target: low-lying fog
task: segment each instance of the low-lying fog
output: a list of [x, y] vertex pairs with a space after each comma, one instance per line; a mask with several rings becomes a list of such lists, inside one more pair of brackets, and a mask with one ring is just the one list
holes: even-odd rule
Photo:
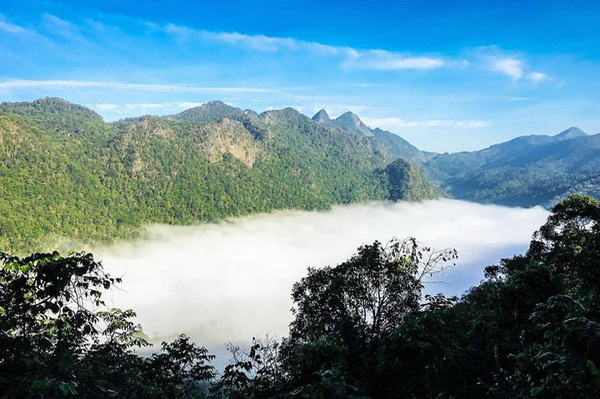
[[225, 342], [249, 342], [253, 336], [273, 335], [280, 337], [285, 335], [291, 318], [291, 286], [305, 275], [307, 267], [333, 266], [349, 258], [358, 246], [378, 240], [385, 243], [393, 237], [414, 236], [424, 244], [438, 249], [452, 247], [458, 250], [459, 257], [455, 268], [434, 277], [440, 282], [427, 284], [426, 292], [442, 292], [448, 295], [459, 295], [482, 279], [484, 266], [495, 263], [501, 258], [520, 253], [527, 247], [532, 234], [546, 219], [548, 212], [541, 208], [524, 209], [482, 205], [453, 200], [435, 200], [419, 203], [375, 203], [335, 207], [327, 212], [282, 211], [269, 214], [231, 220], [223, 223], [189, 227], [167, 226], [150, 226], [145, 240], [93, 249], [95, 256], [113, 276], [123, 276], [123, 283], [109, 294], [109, 305], [134, 309], [146, 333], [155, 340], [170, 339], [180, 333], [187, 333], [197, 342], [210, 348], [222, 347]]

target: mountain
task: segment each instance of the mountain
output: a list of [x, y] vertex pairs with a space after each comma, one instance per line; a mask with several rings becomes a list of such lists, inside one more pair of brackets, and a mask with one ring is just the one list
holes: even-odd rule
[[312, 118], [315, 122], [322, 123], [327, 125], [331, 125], [332, 121], [326, 110], [322, 109], [316, 113]]
[[572, 127], [560, 133], [555, 136], [554, 137], [555, 140], [568, 140], [574, 138], [586, 136], [588, 135], [577, 127]]
[[486, 203], [494, 203], [515, 206], [551, 205], [571, 193], [578, 192], [598, 197], [600, 193], [600, 135], [588, 135], [577, 128], [570, 128], [554, 136], [523, 136], [479, 151], [437, 155], [425, 163], [428, 174], [452, 195], [457, 198]]
[[386, 147], [395, 157], [404, 159], [413, 162], [421, 162], [430, 158], [434, 154], [421, 151], [410, 143], [394, 133], [377, 128], [372, 130], [374, 137], [382, 142]]
[[356, 134], [360, 136], [369, 137], [375, 136], [374, 134], [368, 126], [362, 122], [358, 116], [353, 113], [348, 111], [340, 116], [336, 119], [331, 122], [332, 125], [340, 127], [348, 131]]
[[339, 127], [318, 123], [290, 108], [259, 114], [214, 101], [168, 117], [144, 116], [106, 124], [99, 115], [84, 107], [54, 97], [28, 103], [1, 103], [0, 111], [0, 250], [20, 251], [39, 250], [53, 246], [52, 240], [65, 237], [87, 242], [109, 241], [137, 236], [142, 225], [149, 223], [189, 224], [279, 209], [326, 209], [333, 204], [373, 200], [431, 198], [439, 194], [417, 165], [393, 168], [387, 167], [398, 158], [380, 139], [355, 134]]
[[369, 138], [372, 142], [377, 142], [382, 145], [396, 158], [401, 158], [409, 161], [418, 163], [430, 158], [433, 154], [423, 152], [396, 134], [378, 128], [372, 129], [367, 126], [358, 116], [351, 112], [346, 112], [337, 118], [332, 120], [326, 111], [322, 109], [315, 114], [312, 118], [315, 122], [330, 126], [334, 126], [355, 135]]
[[220, 101], [212, 101], [199, 106], [186, 110], [178, 114], [165, 117], [166, 119], [180, 122], [201, 123], [215, 121], [227, 117], [235, 117], [244, 114], [242, 110], [238, 108], [230, 106]]
[[374, 132], [356, 115], [349, 111], [332, 120], [324, 109], [323, 109], [318, 112], [311, 118], [316, 122], [330, 126], [335, 126], [355, 135], [365, 137], [374, 137]]
[[479, 202], [517, 206], [550, 205], [571, 193], [580, 192], [600, 198], [600, 135], [588, 135], [574, 127], [553, 136], [524, 136], [477, 151], [452, 154], [434, 154], [421, 151], [397, 135], [380, 129], [369, 129], [355, 114], [347, 113], [332, 120], [324, 109], [311, 119], [290, 108], [261, 113], [237, 108], [215, 101], [166, 117], [146, 116], [107, 123], [91, 109], [56, 98], [47, 98], [30, 102], [0, 103], [0, 250], [25, 251], [49, 248], [52, 240], [66, 237], [88, 242], [103, 242], [137, 236], [146, 223], [190, 224], [279, 209], [326, 209], [334, 204], [374, 200], [413, 200], [438, 197], [442, 190], [457, 198]]

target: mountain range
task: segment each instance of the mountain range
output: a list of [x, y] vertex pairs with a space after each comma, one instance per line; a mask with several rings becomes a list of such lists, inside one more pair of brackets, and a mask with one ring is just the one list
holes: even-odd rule
[[424, 164], [429, 176], [454, 197], [477, 202], [527, 207], [537, 205], [550, 206], [572, 193], [581, 193], [600, 198], [600, 134], [588, 135], [576, 127], [572, 127], [554, 136], [538, 135], [523, 136], [479, 151], [463, 152], [452, 154], [439, 154], [428, 160]]
[[221, 102], [213, 102], [167, 117], [146, 116], [107, 123], [91, 109], [55, 98], [48, 98], [30, 102], [0, 103], [0, 248], [12, 251], [36, 250], [53, 247], [56, 240], [65, 237], [92, 242], [134, 237], [140, 233], [142, 225], [151, 223], [190, 224], [280, 209], [326, 209], [335, 204], [374, 200], [413, 200], [438, 197], [439, 192], [426, 176], [421, 167], [400, 159], [380, 140], [355, 134], [342, 128], [318, 123], [290, 108], [260, 113], [231, 107]]
[[30, 102], [0, 104], [0, 247], [12, 251], [40, 249], [54, 245], [57, 238], [68, 237], [90, 242], [136, 237], [146, 223], [190, 224], [279, 209], [326, 209], [335, 204], [374, 200], [419, 200], [447, 195], [472, 201], [518, 206], [549, 205], [570, 193], [578, 191], [600, 197], [600, 135], [588, 135], [574, 127], [554, 136], [525, 136], [478, 151], [449, 154], [436, 154], [420, 150], [396, 134], [376, 128], [372, 130], [350, 111], [333, 120], [324, 109], [310, 118], [290, 108], [259, 113], [230, 106], [220, 101], [213, 101], [177, 114], [163, 117], [145, 116], [107, 123], [91, 109], [56, 98], [46, 98]]
[[365, 125], [356, 115], [348, 112], [335, 119], [331, 119], [325, 110], [321, 110], [311, 118], [320, 123], [341, 128], [360, 136], [377, 138], [395, 156], [423, 167], [432, 181], [449, 195], [455, 198], [485, 203], [527, 207], [538, 205], [549, 207], [570, 194], [583, 193], [600, 198], [600, 134], [589, 135], [576, 127], [572, 127], [553, 136], [543, 135], [533, 135], [523, 136], [477, 151], [439, 154], [421, 151], [410, 143], [393, 133], [376, 128], [372, 129]]

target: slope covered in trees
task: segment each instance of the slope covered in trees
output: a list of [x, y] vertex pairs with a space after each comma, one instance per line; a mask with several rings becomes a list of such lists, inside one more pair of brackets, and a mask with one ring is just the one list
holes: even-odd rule
[[476, 202], [526, 207], [541, 205], [549, 207], [570, 194], [581, 193], [600, 198], [600, 134], [589, 136], [578, 128], [572, 127], [554, 136], [536, 135], [518, 137], [505, 143], [500, 143], [479, 151], [439, 154], [421, 151], [396, 134], [376, 128], [371, 130], [355, 115], [349, 112], [333, 120], [324, 109], [313, 116], [313, 120], [325, 125], [343, 128], [358, 136], [370, 137], [382, 143], [395, 157], [423, 166], [428, 176], [444, 191], [453, 197]]
[[[265, 112], [261, 115], [214, 102], [165, 118], [148, 116], [107, 123], [91, 110], [59, 99], [49, 98], [28, 103], [0, 103], [0, 207], [3, 217], [0, 221], [0, 248], [11, 250], [41, 249], [55, 237], [66, 237], [90, 241], [109, 240], [134, 236], [143, 223], [189, 224], [277, 209], [325, 209], [333, 204], [389, 199], [398, 179], [388, 179], [386, 166], [397, 158], [380, 140], [356, 135], [344, 129], [319, 124], [291, 109]], [[401, 190], [404, 195], [393, 199], [418, 199], [435, 197], [437, 193], [432, 184], [422, 178], [417, 166], [408, 171], [420, 175]]]
[[210, 364], [212, 356], [184, 336], [163, 345], [162, 351], [142, 358], [133, 349], [146, 344], [141, 329], [130, 320], [135, 314], [132, 310], [104, 309], [103, 292], [119, 281], [106, 275], [90, 254], [77, 254], [64, 258], [57, 253], [32, 255], [21, 259], [0, 252], [0, 397], [134, 397], [294, 398], [596, 398], [600, 390], [600, 201], [580, 195], [572, 196], [556, 205], [546, 223], [536, 232], [527, 252], [485, 268], [485, 279], [460, 299], [439, 295], [422, 297], [423, 276], [450, 265], [456, 256], [456, 251], [427, 248], [413, 239], [361, 246], [352, 258], [334, 267], [312, 268], [292, 289], [294, 319], [284, 341], [254, 339], [249, 350], [231, 346], [233, 360], [217, 378]]
[[570, 194], [579, 192], [600, 198], [600, 134], [589, 136], [577, 128], [571, 128], [555, 136], [523, 136], [479, 151], [450, 154], [439, 154], [426, 162], [425, 166], [432, 178], [437, 181], [454, 197], [482, 203], [492, 203], [515, 206], [551, 205]]

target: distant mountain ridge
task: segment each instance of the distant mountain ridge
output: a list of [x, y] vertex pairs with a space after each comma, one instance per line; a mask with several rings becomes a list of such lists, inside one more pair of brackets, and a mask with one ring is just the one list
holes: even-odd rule
[[[395, 158], [399, 158], [423, 167], [431, 179], [450, 195], [457, 198], [486, 203], [495, 203], [514, 206], [552, 205], [569, 194], [580, 192], [600, 198], [600, 179], [598, 175], [596, 138], [570, 143], [571, 140], [598, 136], [591, 136], [576, 127], [569, 128], [553, 136], [543, 135], [520, 136], [506, 142], [493, 145], [482, 150], [449, 154], [439, 154], [422, 151], [398, 135], [378, 128], [371, 129], [353, 112], [345, 112], [333, 120], [325, 109], [321, 109], [311, 119], [320, 124], [337, 128], [359, 137], [363, 137], [382, 147]], [[255, 113], [227, 106], [227, 116], [241, 120]], [[225, 104], [218, 102], [212, 102], [201, 106], [220, 110]], [[180, 117], [197, 109], [192, 109], [172, 117], [178, 120], [187, 120]], [[214, 117], [226, 114], [222, 112], [212, 112]], [[589, 147], [582, 151], [583, 146]]]
[[482, 150], [440, 154], [421, 151], [398, 135], [378, 128], [372, 129], [365, 125], [357, 115], [348, 112], [333, 120], [325, 110], [321, 110], [311, 118], [319, 123], [340, 128], [358, 136], [363, 136], [380, 142], [395, 156], [423, 166], [432, 180], [452, 197], [478, 202], [527, 207], [537, 205], [550, 206], [569, 195], [578, 192], [600, 198], [600, 170], [598, 142], [600, 134], [590, 136], [577, 127], [571, 127], [553, 136], [543, 135], [520, 136], [506, 142], [493, 145]]
[[175, 115], [166, 116], [165, 119], [181, 122], [202, 123], [218, 120], [224, 118], [234, 118], [244, 114], [241, 109], [228, 105], [221, 101], [212, 101], [184, 111]]
[[494, 145], [483, 150], [450, 154], [440, 154], [427, 161], [424, 165], [430, 176], [452, 195], [457, 198], [487, 203], [494, 203], [515, 206], [551, 205], [569, 194], [579, 192], [600, 198], [600, 134], [589, 135], [577, 128], [572, 127], [554, 136], [536, 135], [518, 137], [507, 142]]
[[290, 108], [260, 113], [239, 109], [217, 101], [166, 117], [147, 116], [106, 123], [94, 111], [53, 97], [28, 103], [0, 103], [0, 227], [0, 250], [21, 251], [40, 250], [54, 246], [51, 240], [67, 237], [90, 242], [105, 241], [136, 236], [141, 226], [147, 223], [189, 224], [279, 209], [326, 209], [334, 204], [376, 200], [414, 200], [437, 197], [440, 193], [428, 179], [420, 166], [401, 160], [380, 139], [358, 135], [343, 128], [318, 123]]
[[0, 245], [0, 249], [39, 249], [49, 237], [72, 237], [94, 242], [133, 237], [144, 223], [190, 224], [278, 209], [325, 209], [334, 204], [373, 200], [414, 200], [439, 197], [443, 190], [456, 198], [479, 202], [517, 206], [550, 205], [571, 193], [579, 192], [600, 198], [600, 135], [589, 135], [574, 127], [553, 136], [522, 136], [479, 151], [439, 154], [423, 152], [396, 134], [377, 128], [371, 129], [350, 111], [333, 120], [324, 109], [310, 118], [291, 108], [256, 113], [215, 101], [167, 117], [147, 116], [106, 123], [91, 109], [59, 99], [47, 98], [30, 102], [0, 103]]

